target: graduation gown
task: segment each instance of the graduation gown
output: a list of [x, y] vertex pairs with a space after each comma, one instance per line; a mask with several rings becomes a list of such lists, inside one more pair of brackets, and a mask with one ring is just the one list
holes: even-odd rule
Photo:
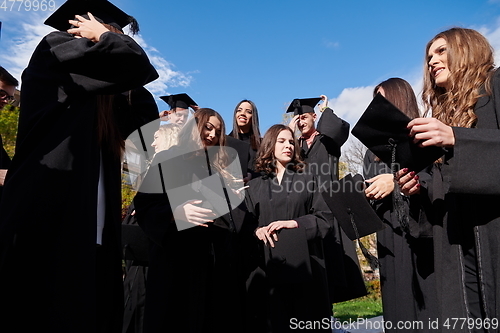
[[[497, 69], [492, 80], [493, 96], [483, 96], [478, 99], [474, 111], [478, 119], [475, 128], [463, 128], [453, 127], [455, 138], [455, 144], [445, 157], [444, 163], [435, 165], [432, 170], [432, 180], [428, 186], [429, 196], [433, 203], [435, 261], [440, 322], [443, 331], [450, 328], [445, 326], [446, 318], [466, 318], [471, 311], [486, 318], [500, 318], [500, 244], [499, 240], [500, 230], [500, 193], [499, 170], [500, 158], [498, 153], [500, 149], [500, 73]], [[463, 328], [454, 332], [466, 332]], [[489, 332], [497, 331], [490, 328]]]
[[[320, 134], [315, 137], [311, 145], [307, 147], [305, 140], [301, 139], [302, 154], [307, 164], [307, 172], [317, 176], [320, 190], [324, 194], [325, 200], [333, 200], [329, 194], [332, 181], [338, 180], [339, 160], [341, 153], [341, 147], [347, 139], [349, 134], [349, 124], [334, 114], [333, 110], [327, 108], [322, 113], [316, 127]], [[335, 220], [333, 232], [325, 238], [324, 245], [326, 255], [330, 295], [332, 302], [340, 302], [366, 295], [367, 293], [362, 276], [354, 244], [340, 227], [339, 223]]]
[[[238, 133], [238, 137], [240, 141], [245, 142], [249, 146], [248, 148], [247, 167], [243, 174], [245, 178], [248, 172], [252, 174], [252, 178], [258, 177], [260, 174], [255, 172], [255, 161], [257, 150], [254, 150], [251, 145], [250, 136], [248, 133]], [[233, 136], [233, 132], [232, 132], [227, 136], [234, 138]]]
[[[14, 327], [20, 332], [38, 331], [41, 327], [49, 332], [121, 332], [123, 297], [120, 236], [121, 210], [121, 183], [120, 160], [104, 145], [100, 147], [97, 136], [97, 94], [113, 94], [113, 116], [123, 139], [134, 129], [158, 117], [156, 104], [151, 94], [143, 88], [138, 88], [158, 77], [143, 49], [128, 36], [109, 32], [103, 33], [98, 44], [57, 30], [44, 37], [35, 50], [22, 76], [22, 95], [16, 152], [11, 164], [0, 210], [0, 261], [3, 312], [2, 327]], [[105, 219], [101, 246], [96, 246], [98, 182], [101, 165], [105, 192]], [[130, 94], [121, 94], [135, 88]]]
[[[298, 173], [287, 169], [280, 185], [274, 177], [263, 176], [250, 180], [245, 199], [248, 208], [259, 227], [269, 225], [272, 221], [293, 219], [299, 224], [299, 229], [284, 229], [279, 232], [275, 248], [280, 249], [279, 237], [286, 237], [288, 233], [293, 233], [297, 244], [289, 244], [279, 251], [284, 252], [283, 266], [274, 267], [272, 272], [270, 260], [266, 260], [265, 252], [270, 249], [255, 237], [256, 262], [257, 266], [252, 273], [247, 284], [248, 291], [247, 332], [287, 332], [292, 330], [291, 318], [302, 320], [319, 321], [332, 315], [331, 303], [328, 296], [328, 288], [322, 240], [331, 230], [331, 213], [319, 192], [316, 178], [310, 174]], [[295, 267], [286, 265], [299, 257], [305, 257], [310, 267], [310, 272], [304, 272], [303, 266]], [[306, 245], [301, 247], [298, 243]]]
[[[436, 313], [437, 309], [433, 254], [432, 226], [426, 218], [422, 205], [428, 205], [421, 202], [425, 197], [416, 195], [404, 199], [403, 204], [404, 214], [408, 215], [409, 233], [405, 232], [401, 226], [393, 206], [392, 194], [382, 199], [373, 201], [374, 208], [386, 227], [377, 233], [377, 251], [380, 264], [380, 275], [384, 321], [391, 322], [394, 326], [386, 325], [385, 332], [398, 332], [396, 325], [397, 321], [415, 322], [420, 321], [424, 324], [422, 329], [414, 329], [406, 328], [401, 332], [430, 332], [434, 330], [428, 324], [436, 319]], [[369, 149], [364, 156], [364, 178], [368, 179], [380, 174], [392, 174], [391, 170], [385, 163], [376, 160], [376, 156]], [[419, 174], [421, 184], [425, 184], [428, 180], [424, 171]]]
[[[202, 180], [212, 174], [207, 163], [206, 157], [202, 149], [198, 154], [186, 153], [178, 146], [174, 146], [168, 150], [157, 153], [134, 200], [138, 222], [150, 240], [149, 262], [144, 323], [144, 332], [170, 332], [174, 326], [184, 332], [228, 332], [241, 325], [240, 317], [242, 313], [240, 306], [240, 299], [244, 286], [238, 278], [239, 271], [234, 267], [232, 231], [228, 228], [229, 221], [219, 218], [206, 227], [194, 226], [184, 222], [191, 227], [181, 230], [173, 219], [173, 210], [175, 206], [188, 200], [200, 199], [206, 201], [192, 186], [194, 178]], [[188, 185], [184, 190], [167, 195], [169, 189], [176, 189]]]

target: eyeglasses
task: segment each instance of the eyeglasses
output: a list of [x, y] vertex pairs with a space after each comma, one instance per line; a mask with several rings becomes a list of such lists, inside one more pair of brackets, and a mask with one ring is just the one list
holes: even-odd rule
[[0, 99], [5, 101], [10, 104], [14, 103], [17, 100], [14, 97], [14, 96], [8, 94], [5, 90], [1, 89], [0, 90]]

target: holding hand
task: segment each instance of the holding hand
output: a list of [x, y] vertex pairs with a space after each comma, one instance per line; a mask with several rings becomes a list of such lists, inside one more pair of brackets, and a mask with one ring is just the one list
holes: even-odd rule
[[383, 198], [389, 195], [394, 189], [394, 178], [392, 174], [381, 174], [365, 181], [371, 183], [365, 190], [366, 198], [378, 200]]
[[297, 125], [299, 121], [300, 115], [295, 115], [290, 122], [288, 126], [289, 127], [291, 128], [294, 133], [297, 127]]
[[268, 242], [271, 247], [274, 247], [274, 242], [278, 241], [277, 232], [281, 229], [289, 229], [298, 228], [298, 223], [294, 220], [281, 220], [273, 222], [266, 226], [258, 228], [255, 233], [258, 239], [263, 241], [266, 246]]
[[321, 112], [323, 112], [328, 106], [328, 97], [325, 95], [320, 95], [320, 96], [323, 101], [323, 103], [320, 108]]
[[83, 37], [87, 38], [95, 43], [99, 41], [102, 34], [109, 31], [104, 25], [97, 21], [93, 15], [89, 11], [88, 15], [90, 19], [88, 20], [83, 17], [79, 15], [75, 15], [76, 20], [69, 20], [69, 23], [77, 27], [67, 30], [67, 33], [74, 34], [77, 39]]
[[403, 168], [405, 169], [399, 170], [396, 174], [396, 179], [400, 188], [402, 193], [407, 196], [420, 193], [420, 185], [418, 180], [419, 176], [413, 171], [410, 172], [408, 168]]
[[202, 200], [189, 200], [176, 207], [174, 211], [174, 218], [194, 224], [199, 226], [208, 227], [205, 223], [213, 222], [213, 220], [217, 215], [209, 209], [197, 206], [197, 205], [202, 203]]
[[410, 129], [410, 136], [414, 137], [414, 143], [419, 143], [419, 146], [424, 147], [428, 146], [449, 147], [454, 146], [455, 142], [454, 132], [451, 127], [434, 118], [415, 118], [408, 124], [407, 128]]

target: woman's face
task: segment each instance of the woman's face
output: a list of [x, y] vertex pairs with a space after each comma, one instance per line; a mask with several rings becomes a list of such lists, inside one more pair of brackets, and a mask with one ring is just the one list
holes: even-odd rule
[[433, 78], [436, 85], [443, 88], [448, 89], [450, 84], [449, 80], [450, 72], [448, 65], [447, 58], [447, 44], [446, 40], [442, 38], [439, 38], [433, 42], [430, 47], [427, 55], [428, 61], [428, 68], [430, 76]]
[[294, 138], [289, 130], [282, 130], [278, 135], [277, 140], [275, 146], [274, 155], [277, 161], [284, 166], [288, 163], [291, 162], [294, 155]]
[[160, 144], [159, 142], [160, 138], [159, 137], [160, 135], [160, 131], [156, 131], [154, 134], [154, 140], [152, 144], [150, 145], [155, 149], [155, 153], [159, 152], [160, 148]]
[[239, 128], [240, 132], [245, 133], [249, 132], [251, 127], [251, 122], [253, 113], [253, 109], [251, 104], [247, 102], [242, 102], [238, 107], [235, 115], [238, 128]]
[[214, 116], [210, 116], [209, 120], [204, 124], [203, 129], [201, 134], [201, 138], [202, 142], [205, 147], [214, 146], [218, 144], [221, 133], [221, 123], [218, 118]]

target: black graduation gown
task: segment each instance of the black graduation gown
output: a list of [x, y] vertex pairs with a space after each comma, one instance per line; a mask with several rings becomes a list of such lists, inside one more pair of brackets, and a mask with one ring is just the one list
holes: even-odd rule
[[[428, 323], [436, 319], [436, 313], [437, 309], [433, 255], [432, 225], [428, 222], [422, 208], [424, 198], [417, 195], [404, 199], [403, 204], [404, 213], [409, 217], [410, 234], [402, 229], [396, 213], [393, 208], [392, 194], [380, 200], [373, 201], [374, 208], [386, 227], [377, 233], [377, 251], [380, 264], [380, 278], [381, 284], [384, 321], [391, 322], [393, 326], [387, 324], [384, 332], [428, 332], [433, 331]], [[391, 170], [385, 163], [376, 160], [374, 154], [368, 150], [364, 158], [364, 178], [368, 179], [380, 174], [390, 174]], [[403, 330], [398, 330], [395, 325], [399, 321], [413, 322], [422, 321], [423, 329], [415, 327], [411, 328], [407, 327]], [[429, 180], [424, 171], [419, 174], [421, 185]]]
[[[338, 180], [339, 160], [341, 153], [341, 147], [347, 139], [349, 134], [349, 124], [335, 115], [331, 109], [327, 108], [321, 115], [316, 127], [320, 134], [315, 137], [310, 147], [305, 146], [305, 141], [301, 139], [302, 153], [307, 165], [307, 172], [317, 176], [320, 189], [324, 194], [325, 200], [334, 200], [329, 196], [331, 181]], [[339, 223], [335, 220], [333, 232], [325, 238], [324, 245], [326, 255], [330, 295], [332, 302], [340, 302], [363, 296], [367, 294], [354, 244], [340, 227]]]
[[[129, 259], [125, 255], [125, 274], [123, 283], [124, 285], [124, 304], [123, 333], [143, 333], [145, 299], [148, 264], [146, 260], [139, 260], [135, 254], [141, 250], [136, 248], [134, 252], [133, 248], [131, 255], [134, 259]], [[146, 237], [138, 224], [136, 216], [131, 214], [136, 210], [133, 203], [128, 207], [127, 214], [122, 222], [122, 227], [135, 228], [135, 235], [136, 239], [141, 240], [142, 236]], [[144, 242], [140, 244], [133, 242], [142, 248], [147, 248], [149, 243], [148, 239], [144, 239]], [[124, 252], [130, 250], [129, 244], [122, 242]]]
[[[246, 133], [238, 133], [238, 136], [239, 140], [244, 142], [248, 144], [249, 145], [248, 150], [248, 159], [247, 170], [242, 174], [246, 177], [247, 173], [251, 173], [253, 178], [257, 177], [261, 174], [255, 172], [255, 161], [257, 150], [252, 148], [250, 139], [250, 135]], [[233, 137], [233, 132], [232, 132], [227, 136], [232, 137]]]
[[[259, 226], [265, 226], [274, 221], [296, 219], [300, 229], [304, 231], [302, 235], [307, 243], [307, 247], [312, 275], [300, 281], [293, 281], [294, 277], [292, 273], [280, 281], [273, 280], [273, 273], [268, 271], [268, 262], [265, 262], [264, 255], [267, 250], [262, 241], [255, 238], [257, 265], [251, 275], [247, 285], [249, 296], [247, 314], [248, 318], [246, 324], [247, 332], [284, 332], [293, 331], [293, 325], [292, 318], [307, 321], [322, 321], [325, 317], [329, 320], [332, 313], [332, 308], [329, 300], [322, 240], [332, 229], [331, 221], [333, 220], [331, 213], [319, 192], [316, 178], [310, 174], [300, 173], [287, 170], [284, 175], [280, 186], [274, 177], [261, 176], [249, 182], [245, 199], [248, 208]], [[287, 258], [306, 254], [297, 252], [299, 248], [285, 248]], [[289, 232], [295, 232], [299, 229], [282, 229], [278, 235], [277, 249], [280, 245], [279, 237]]]
[[[3, 147], [2, 138], [0, 134], [0, 169], [8, 169], [10, 165], [11, 160], [7, 153]], [[0, 186], [0, 200], [1, 200], [3, 188], [3, 186]]]
[[170, 332], [174, 327], [184, 332], [229, 332], [241, 326], [241, 314], [240, 299], [244, 285], [238, 277], [238, 270], [233, 268], [232, 235], [228, 228], [229, 221], [219, 218], [207, 228], [196, 226], [180, 231], [173, 219], [171, 199], [181, 203], [188, 200], [203, 199], [196, 191], [187, 189], [170, 197], [162, 187], [161, 178], [165, 179], [164, 185], [166, 190], [192, 184], [194, 175], [202, 181], [212, 172], [208, 170], [206, 158], [202, 150], [196, 155], [182, 153], [180, 146], [174, 146], [168, 150], [157, 153], [134, 200], [138, 222], [150, 239], [149, 265], [146, 292], [146, 303], [144, 323], [144, 332]]
[[[23, 73], [22, 97], [16, 151], [10, 167], [0, 210], [0, 243], [2, 302], [4, 311], [1, 325], [13, 332], [33, 332], [42, 329], [52, 332], [120, 332], [122, 323], [123, 297], [120, 236], [121, 210], [121, 183], [120, 160], [112, 154], [107, 146], [99, 147], [96, 128], [96, 94], [115, 94], [113, 105], [114, 117], [119, 126], [123, 140], [134, 129], [159, 116], [152, 94], [143, 88], [132, 91], [130, 98], [120, 93], [142, 86], [159, 77], [142, 48], [126, 35], [105, 32], [98, 43], [57, 31], [45, 36], [35, 50], [27, 67]], [[103, 167], [106, 207], [102, 246], [96, 247], [97, 201], [99, 172], [101, 163]]]
[[[478, 315], [488, 318], [500, 318], [500, 243], [497, 238], [500, 233], [500, 185], [499, 178], [500, 152], [500, 73], [497, 69], [492, 82], [493, 95], [480, 97], [477, 102], [474, 111], [478, 119], [475, 128], [453, 128], [455, 136], [455, 145], [446, 156], [443, 164], [436, 164], [432, 170], [432, 180], [428, 186], [429, 196], [433, 204], [435, 261], [439, 311], [441, 328], [445, 331], [450, 328], [445, 326], [447, 318], [466, 318], [469, 311], [477, 312], [481, 307], [483, 312]], [[479, 292], [475, 300], [466, 298], [471, 296], [469, 286]], [[453, 330], [459, 332], [467, 332], [466, 328]], [[490, 333], [498, 330], [490, 329]], [[478, 302], [471, 305], [471, 301]]]

